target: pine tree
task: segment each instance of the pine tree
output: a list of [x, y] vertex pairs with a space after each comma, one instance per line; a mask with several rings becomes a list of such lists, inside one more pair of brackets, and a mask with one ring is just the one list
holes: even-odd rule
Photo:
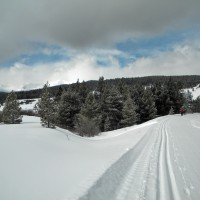
[[58, 124], [62, 127], [70, 129], [74, 129], [75, 123], [75, 117], [80, 111], [81, 107], [79, 97], [77, 93], [73, 91], [69, 90], [65, 92], [64, 92], [61, 97], [61, 101], [59, 102], [58, 111]]
[[197, 98], [197, 99], [193, 101], [192, 111], [195, 112], [196, 112], [200, 113], [200, 96], [198, 97]]
[[36, 106], [37, 112], [38, 110], [38, 114], [40, 117], [42, 126], [49, 128], [55, 128], [56, 118], [56, 113], [57, 111], [56, 104], [53, 98], [51, 98], [49, 90], [49, 83], [47, 82], [44, 86], [42, 92], [41, 98], [39, 100]]
[[140, 116], [141, 122], [144, 122], [152, 119], [155, 118], [157, 111], [156, 107], [155, 106], [155, 102], [153, 96], [153, 95], [150, 89], [147, 88], [144, 92], [143, 96], [140, 102]]
[[112, 125], [110, 119], [109, 120], [109, 116], [108, 114], [105, 120], [104, 127], [104, 131], [109, 131], [113, 130], [112, 127]]
[[11, 93], [9, 93], [6, 99], [4, 109], [3, 107], [2, 116], [2, 121], [5, 123], [11, 124], [20, 123], [22, 121], [22, 117], [20, 113], [21, 111], [21, 107], [20, 109], [19, 102], [17, 100], [17, 96], [14, 91], [11, 91]]
[[126, 127], [131, 126], [135, 124], [136, 124], [137, 120], [137, 116], [138, 116], [135, 110], [136, 108], [132, 100], [128, 94], [128, 97], [124, 104], [122, 112], [122, 117], [123, 117], [120, 123], [121, 125], [121, 127]]
[[95, 119], [91, 119], [81, 114], [77, 114], [77, 119], [75, 125], [76, 131], [82, 136], [89, 136], [89, 137], [97, 135], [100, 131], [98, 127], [98, 125]]
[[95, 98], [95, 94], [91, 92], [92, 93], [89, 93], [85, 101], [85, 103], [81, 109], [80, 113], [78, 115], [77, 113], [75, 127], [78, 133], [79, 132], [83, 137], [84, 135], [88, 136], [92, 136], [96, 135], [100, 132], [99, 127], [99, 121], [98, 116], [96, 111], [97, 111], [98, 106], [97, 102]]
[[0, 124], [2, 121], [2, 116], [3, 118], [2, 113], [2, 112], [0, 110]]
[[89, 92], [85, 82], [83, 81], [80, 85], [78, 95], [79, 93], [79, 96], [81, 104], [85, 104], [84, 103]]
[[122, 118], [122, 112], [121, 114], [123, 107], [123, 98], [121, 94], [119, 92], [116, 87], [112, 86], [114, 87], [109, 88], [107, 87], [104, 92], [102, 97], [101, 106], [101, 112], [102, 110], [101, 117], [101, 126], [99, 126], [103, 128], [104, 131], [104, 125], [106, 118], [109, 118], [109, 122], [111, 126], [111, 130], [114, 130], [120, 127], [120, 124], [119, 124]]
[[184, 106], [187, 110], [187, 113], [191, 113], [192, 112], [192, 108], [193, 96], [192, 94], [188, 89], [187, 92], [183, 94], [184, 98]]
[[141, 119], [140, 121], [140, 107], [139, 107], [141, 100], [142, 102], [142, 97], [144, 93], [144, 87], [143, 87], [139, 85], [135, 85], [135, 86], [130, 88], [130, 96], [132, 100], [134, 103], [135, 110], [137, 114], [137, 123], [140, 123]]
[[102, 98], [102, 96], [106, 88], [106, 83], [105, 85], [104, 77], [103, 76], [99, 78], [97, 88], [96, 90], [99, 94], [100, 98]]
[[55, 95], [55, 101], [58, 102], [60, 101], [61, 97], [61, 96], [64, 91], [63, 87], [59, 86], [59, 87]]

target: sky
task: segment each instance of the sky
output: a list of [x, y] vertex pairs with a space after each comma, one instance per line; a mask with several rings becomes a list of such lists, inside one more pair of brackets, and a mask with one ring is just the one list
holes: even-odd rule
[[97, 0], [0, 0], [0, 91], [21, 90], [26, 90], [40, 88], [48, 81], [50, 85], [69, 84], [77, 81], [98, 80], [101, 75], [106, 79], [125, 77], [139, 77], [155, 75], [200, 75], [200, 11], [200, 0]]

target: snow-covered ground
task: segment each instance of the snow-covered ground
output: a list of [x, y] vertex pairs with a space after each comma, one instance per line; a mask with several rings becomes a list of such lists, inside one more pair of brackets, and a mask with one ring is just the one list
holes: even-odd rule
[[188, 88], [184, 89], [184, 92], [190, 91], [191, 92], [193, 96], [193, 100], [194, 100], [198, 99], [196, 98], [200, 96], [200, 84], [196, 85], [198, 86], [192, 88]]
[[[20, 104], [21, 109], [22, 107], [22, 110], [33, 110], [35, 105], [38, 101], [40, 99], [36, 98], [38, 99], [27, 99], [19, 100]], [[31, 102], [27, 104], [26, 101], [31, 101]]]
[[[40, 99], [37, 98], [35, 99], [26, 99], [18, 100], [20, 104], [21, 109], [24, 110], [33, 110], [34, 108], [34, 107], [38, 101]], [[0, 111], [2, 111], [4, 106], [1, 106], [0, 109]], [[27, 101], [32, 101], [27, 103], [26, 104]]]
[[0, 125], [0, 200], [95, 200], [133, 200], [137, 199], [156, 200], [200, 200], [200, 114], [189, 114], [182, 117], [178, 115], [162, 117], [155, 119], [144, 124], [105, 133], [99, 136], [92, 138], [82, 138], [67, 131], [59, 128], [53, 129], [42, 128], [39, 122], [39, 118], [24, 116], [22, 124], [14, 125]]

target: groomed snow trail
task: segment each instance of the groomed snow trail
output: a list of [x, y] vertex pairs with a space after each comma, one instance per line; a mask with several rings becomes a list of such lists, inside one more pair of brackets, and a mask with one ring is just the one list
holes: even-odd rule
[[194, 158], [193, 151], [194, 150], [199, 153], [200, 149], [198, 146], [199, 145], [200, 133], [198, 123], [198, 119], [200, 122], [200, 115], [195, 115], [177, 116], [172, 116], [161, 118], [157, 124], [151, 127], [146, 133], [142, 139], [109, 168], [83, 196], [79, 200], [142, 200], [196, 200], [200, 199], [200, 193], [197, 188], [200, 186], [200, 174], [198, 170], [200, 167], [200, 158], [198, 153]]

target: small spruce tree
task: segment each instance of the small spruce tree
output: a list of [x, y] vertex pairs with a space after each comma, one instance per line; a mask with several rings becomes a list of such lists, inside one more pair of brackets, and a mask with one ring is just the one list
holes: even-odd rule
[[2, 121], [5, 123], [10, 124], [14, 124], [22, 122], [22, 117], [20, 113], [21, 111], [21, 107], [20, 109], [19, 102], [17, 100], [17, 96], [14, 91], [11, 91], [11, 93], [9, 93], [6, 99], [4, 107], [2, 113]]
[[76, 115], [76, 119], [75, 126], [77, 132], [80, 133], [81, 136], [92, 136], [96, 135], [100, 132], [99, 127], [99, 121], [97, 113], [98, 106], [97, 102], [95, 98], [95, 94], [91, 92], [91, 93], [88, 94], [84, 104], [82, 108], [81, 109], [80, 113]]
[[137, 117], [138, 115], [135, 110], [136, 110], [136, 107], [132, 100], [130, 96], [128, 94], [128, 97], [124, 104], [122, 111], [122, 117], [123, 117], [120, 123], [121, 125], [121, 127], [126, 127], [131, 126], [135, 124], [136, 124], [137, 120]]
[[69, 90], [67, 91], [66, 91], [62, 94], [61, 99], [59, 103], [58, 110], [58, 123], [61, 127], [69, 129], [74, 129], [75, 125], [75, 119], [76, 115], [80, 112], [81, 108], [80, 106], [80, 102], [79, 98], [78, 93], [77, 93], [73, 91]]
[[49, 128], [55, 128], [56, 118], [56, 106], [55, 102], [53, 98], [51, 98], [49, 90], [49, 83], [47, 82], [44, 86], [43, 88], [41, 97], [37, 104], [36, 108], [39, 116], [40, 116], [42, 126]]

